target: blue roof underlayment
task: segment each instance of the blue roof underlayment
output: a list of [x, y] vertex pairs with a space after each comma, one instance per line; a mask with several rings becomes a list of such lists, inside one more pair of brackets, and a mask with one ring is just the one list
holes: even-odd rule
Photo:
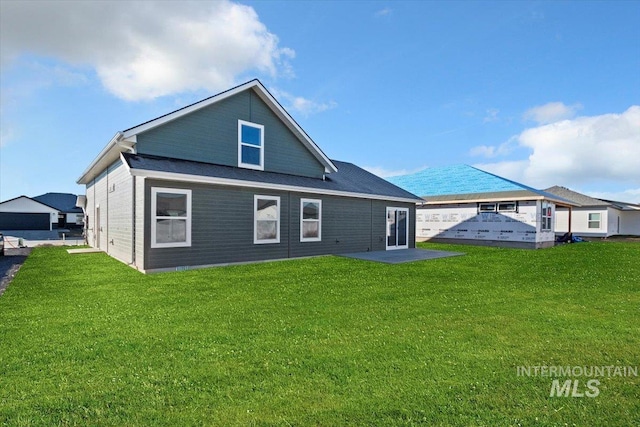
[[527, 190], [539, 193], [539, 191], [532, 188], [492, 174], [468, 165], [455, 165], [446, 167], [428, 168], [414, 174], [385, 178], [390, 182], [412, 193], [422, 197], [496, 192], [509, 191], [518, 191]]

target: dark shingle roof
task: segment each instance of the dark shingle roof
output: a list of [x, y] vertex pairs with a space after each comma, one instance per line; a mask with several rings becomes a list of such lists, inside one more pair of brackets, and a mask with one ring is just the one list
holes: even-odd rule
[[42, 195], [31, 198], [41, 203], [45, 204], [58, 210], [62, 212], [71, 213], [82, 213], [82, 209], [76, 206], [77, 195], [72, 194], [68, 193], [47, 193]]
[[558, 196], [571, 201], [579, 205], [584, 206], [609, 206], [612, 204], [605, 201], [598, 199], [573, 191], [565, 187], [559, 186], [554, 186], [544, 190], [547, 192]]
[[403, 199], [410, 199], [416, 202], [422, 201], [420, 198], [351, 163], [331, 160], [338, 167], [338, 172], [327, 174], [325, 180], [315, 178], [246, 169], [235, 167], [147, 155], [125, 153], [123, 156], [129, 167], [134, 170], [140, 170], [164, 172], [243, 181], [258, 182], [268, 184], [302, 187], [318, 190], [365, 194], [366, 195]]

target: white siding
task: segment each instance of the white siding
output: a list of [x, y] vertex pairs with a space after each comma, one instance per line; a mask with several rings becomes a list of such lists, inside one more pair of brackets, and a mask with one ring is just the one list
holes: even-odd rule
[[607, 208], [607, 221], [606, 223], [607, 227], [606, 232], [606, 236], [616, 235], [620, 234], [619, 230], [621, 225], [620, 222], [620, 210], [612, 208]]
[[108, 169], [108, 187], [107, 191], [108, 203], [107, 229], [108, 245], [106, 251], [114, 257], [124, 262], [129, 263], [133, 262], [133, 244], [132, 240], [133, 232], [132, 212], [133, 206], [133, 180], [122, 163], [119, 162]]
[[635, 235], [640, 236], [640, 211], [621, 211], [620, 214], [620, 234], [625, 235]]
[[57, 210], [35, 201], [26, 197], [19, 197], [19, 198], [7, 201], [0, 204], [0, 212], [29, 213], [49, 213], [56, 214], [56, 222], [58, 212]]
[[[590, 235], [603, 237], [617, 234], [618, 213], [614, 208], [600, 207], [585, 207], [587, 208], [576, 207], [572, 208], [571, 228], [571, 232], [576, 235]], [[557, 215], [558, 221], [556, 222], [555, 233], [566, 233], [568, 230], [568, 217], [569, 213], [567, 208], [561, 208]], [[600, 213], [600, 223], [598, 228], [589, 228], [589, 215]]]
[[126, 263], [131, 263], [133, 259], [133, 179], [119, 160], [99, 175], [87, 186], [86, 193], [87, 202], [86, 211], [88, 217], [87, 238], [89, 245], [100, 248], [114, 257]]

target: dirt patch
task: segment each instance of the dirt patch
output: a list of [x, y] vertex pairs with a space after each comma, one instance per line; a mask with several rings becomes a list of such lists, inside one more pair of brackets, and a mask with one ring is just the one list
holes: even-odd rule
[[0, 295], [2, 295], [5, 290], [9, 285], [28, 256], [31, 252], [31, 248], [21, 248], [15, 249], [9, 248], [5, 248], [5, 255], [0, 257]]

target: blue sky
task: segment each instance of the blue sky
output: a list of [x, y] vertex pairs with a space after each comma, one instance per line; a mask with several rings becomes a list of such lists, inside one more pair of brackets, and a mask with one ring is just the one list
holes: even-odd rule
[[0, 201], [23, 195], [34, 196], [50, 191], [83, 193], [75, 181], [115, 133], [257, 77], [331, 158], [355, 163], [383, 176], [410, 173], [424, 168], [466, 163], [540, 189], [559, 184], [591, 195], [640, 203], [640, 1], [580, 2], [402, 2], [333, 1], [161, 2], [24, 2], [0, 1], [1, 106], [0, 119]]

